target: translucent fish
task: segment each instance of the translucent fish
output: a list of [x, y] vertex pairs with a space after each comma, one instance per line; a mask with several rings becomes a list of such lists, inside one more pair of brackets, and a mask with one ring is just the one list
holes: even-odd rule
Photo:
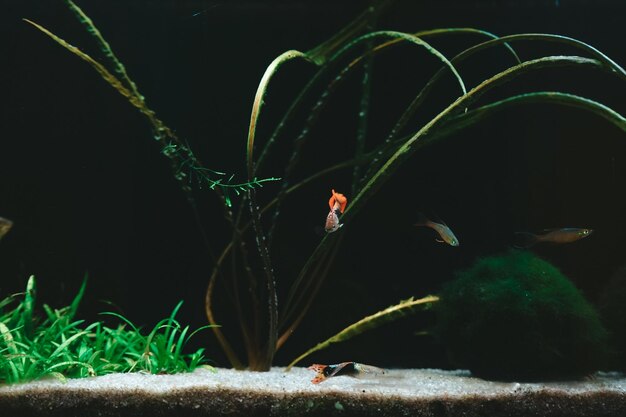
[[439, 242], [444, 242], [452, 246], [459, 246], [459, 241], [450, 228], [444, 223], [437, 223], [432, 221], [425, 216], [421, 213], [418, 213], [418, 220], [415, 226], [423, 226], [428, 227], [434, 230], [438, 233], [442, 240], [436, 240]]
[[545, 229], [543, 234], [537, 234], [526, 232], [515, 232], [515, 236], [520, 241], [515, 246], [519, 248], [527, 248], [535, 244], [545, 242], [555, 243], [558, 244], [571, 243], [587, 237], [593, 233], [593, 229], [583, 228], [561, 228], [557, 229]]
[[13, 225], [13, 222], [7, 219], [0, 217], [0, 240], [7, 233], [9, 232]]

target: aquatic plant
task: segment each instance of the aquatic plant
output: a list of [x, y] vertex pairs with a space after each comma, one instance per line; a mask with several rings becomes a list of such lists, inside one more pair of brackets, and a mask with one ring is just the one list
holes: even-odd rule
[[205, 326], [190, 333], [189, 325], [184, 327], [174, 319], [183, 302], [178, 303], [169, 317], [160, 321], [148, 332], [142, 331], [121, 315], [111, 312], [101, 313], [118, 319], [122, 322], [114, 329], [101, 322], [86, 324], [84, 320], [76, 319], [76, 314], [86, 287], [86, 279], [70, 305], [57, 310], [43, 303], [44, 318], [38, 316], [36, 306], [36, 291], [35, 278], [30, 276], [25, 293], [15, 294], [0, 300], [0, 382], [14, 383], [52, 376], [60, 379], [101, 375], [123, 372], [175, 373], [192, 371], [200, 366], [207, 367], [202, 348], [192, 353], [183, 353], [184, 346], [195, 333], [210, 326]]
[[599, 304], [599, 310], [603, 323], [609, 331], [609, 337], [612, 349], [611, 362], [611, 368], [626, 371], [626, 270], [626, 266], [621, 266], [611, 277], [608, 283], [601, 293]]
[[458, 272], [455, 280], [445, 285], [440, 295], [441, 299], [436, 308], [438, 319], [435, 333], [447, 348], [452, 362], [457, 366], [465, 367], [477, 376], [500, 379], [533, 379], [579, 377], [584, 376], [600, 369], [606, 364], [607, 352], [607, 334], [596, 312], [575, 287], [558, 269], [530, 252], [517, 250], [511, 250], [503, 254], [479, 259], [468, 269]]
[[59, 44], [92, 66], [102, 78], [124, 97], [147, 118], [153, 132], [153, 137], [160, 145], [162, 154], [170, 160], [175, 178], [182, 183], [182, 188], [191, 200], [189, 193], [194, 185], [199, 188], [206, 187], [217, 192], [227, 207], [231, 206], [231, 192], [238, 194], [254, 187], [261, 187], [265, 182], [278, 180], [278, 178], [253, 178], [252, 180], [239, 183], [233, 182], [234, 174], [229, 176], [225, 173], [205, 167], [192, 151], [185, 139], [179, 138], [175, 132], [165, 124], [147, 104], [145, 98], [140, 92], [136, 84], [129, 76], [124, 65], [117, 57], [108, 43], [90, 18], [71, 0], [64, 1], [96, 41], [108, 62], [101, 63], [77, 47], [72, 45], [40, 25], [27, 19], [23, 19], [50, 37]]
[[[276, 264], [272, 252], [282, 207], [288, 199], [314, 181], [352, 169], [351, 200], [341, 218], [346, 226], [381, 187], [416, 151], [468, 126], [490, 117], [503, 109], [533, 103], [543, 103], [580, 108], [598, 115], [626, 132], [626, 117], [600, 102], [563, 91], [533, 91], [478, 105], [476, 100], [486, 97], [496, 87], [512, 82], [521, 75], [552, 69], [573, 67], [604, 72], [608, 76], [626, 81], [626, 71], [600, 51], [578, 40], [563, 36], [547, 34], [519, 34], [500, 37], [482, 30], [471, 28], [446, 28], [407, 33], [392, 31], [373, 31], [377, 17], [393, 1], [373, 1], [372, 6], [329, 40], [306, 52], [291, 50], [282, 53], [271, 62], [261, 79], [253, 102], [246, 147], [246, 167], [249, 183], [231, 188], [237, 193], [245, 191], [233, 212], [229, 198], [223, 198], [225, 216], [232, 229], [232, 239], [216, 258], [205, 296], [206, 313], [209, 323], [217, 324], [213, 297], [218, 281], [223, 286], [238, 319], [248, 367], [254, 370], [268, 370], [275, 354], [294, 332], [309, 310], [326, 278], [346, 232], [346, 227], [335, 233], [324, 236], [294, 276], [281, 276], [281, 285], [291, 285], [279, 309], [275, 270]], [[390, 131], [384, 136], [373, 138], [368, 133], [372, 61], [380, 53], [402, 43], [425, 52], [442, 67], [424, 82]], [[313, 146], [307, 140], [326, 107], [345, 81], [356, 76], [362, 77], [362, 92], [356, 97], [358, 122], [353, 158], [325, 166], [322, 161], [300, 178], [296, 174], [305, 148]], [[157, 135], [164, 153], [172, 159], [177, 177], [191, 178], [182, 168], [201, 174], [207, 172], [192, 155], [189, 145], [175, 140], [147, 107], [130, 82], [119, 80], [88, 56], [38, 24], [30, 22], [57, 42], [92, 65], [104, 78], [150, 119], [157, 132], [173, 140], [172, 146]], [[266, 94], [279, 70], [292, 60], [303, 60], [315, 68], [315, 72], [305, 84], [261, 146], [257, 130], [262, 118]], [[513, 64], [504, 70], [498, 70], [474, 86], [468, 86], [458, 69], [460, 64], [480, 53], [494, 49], [503, 51]], [[298, 132], [288, 144], [292, 149], [285, 161], [279, 189], [274, 197], [268, 197], [269, 189], [257, 195], [260, 178], [280, 141], [286, 141], [288, 128], [299, 122]], [[438, 86], [453, 82], [458, 92], [454, 100], [439, 110], [423, 124], [415, 125], [414, 118]], [[521, 58], [512, 45], [521, 42], [561, 45], [582, 55], [555, 55]], [[426, 40], [443, 37], [479, 38], [484, 40], [452, 56], [437, 49]], [[238, 369], [247, 366], [223, 330], [214, 326], [213, 331], [232, 365]], [[110, 49], [91, 20], [71, 1], [67, 0], [69, 6], [101, 45], [106, 54]], [[125, 71], [117, 59], [109, 55], [124, 80]], [[223, 182], [212, 181], [209, 188], [219, 190]], [[297, 118], [303, 114], [307, 115], [301, 124]], [[249, 251], [250, 243], [256, 247], [256, 252]], [[272, 171], [279, 165], [272, 159]], [[198, 183], [186, 182], [187, 189]]]
[[416, 300], [412, 298], [403, 301], [398, 304], [389, 307], [372, 315], [366, 317], [345, 328], [335, 335], [328, 339], [318, 344], [295, 359], [288, 365], [287, 370], [291, 368], [314, 352], [324, 349], [335, 343], [343, 342], [366, 331], [371, 330], [390, 322], [429, 308], [439, 301], [439, 297], [435, 296], [429, 296]]

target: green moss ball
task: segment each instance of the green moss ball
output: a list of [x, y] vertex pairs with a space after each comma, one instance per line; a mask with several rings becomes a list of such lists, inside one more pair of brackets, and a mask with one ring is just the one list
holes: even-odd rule
[[601, 297], [600, 306], [600, 312], [603, 322], [608, 329], [612, 349], [611, 362], [611, 368], [626, 371], [626, 265], [615, 272], [603, 292]]
[[526, 251], [511, 250], [503, 255], [481, 258], [469, 269], [458, 272], [456, 279], [444, 287], [438, 307], [438, 322], [436, 333], [447, 348], [453, 365], [468, 369], [478, 376], [491, 379], [520, 380], [563, 379], [588, 375], [604, 366], [607, 355], [607, 336], [596, 312], [569, 280], [553, 265]]

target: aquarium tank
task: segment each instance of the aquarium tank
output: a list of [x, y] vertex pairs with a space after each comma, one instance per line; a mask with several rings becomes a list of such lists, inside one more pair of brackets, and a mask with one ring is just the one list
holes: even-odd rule
[[[598, 370], [625, 369], [622, 327], [626, 314], [612, 295], [624, 293], [623, 267], [626, 250], [626, 85], [626, 7], [622, 1], [334, 1], [134, 1], [4, 1], [0, 20], [2, 159], [0, 171], [0, 329], [6, 382], [49, 374], [73, 377], [137, 370], [154, 373], [187, 371], [202, 366], [268, 371], [270, 367], [351, 362], [385, 368], [465, 368], [484, 378], [535, 380], [584, 377]], [[60, 361], [25, 368], [24, 361], [52, 355]], [[124, 353], [105, 348], [108, 338], [126, 343]], [[121, 362], [124, 366], [101, 365], [104, 356]]]

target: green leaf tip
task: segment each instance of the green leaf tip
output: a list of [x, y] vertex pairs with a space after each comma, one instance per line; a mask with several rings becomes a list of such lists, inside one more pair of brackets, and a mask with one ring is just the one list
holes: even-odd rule
[[439, 301], [439, 296], [430, 295], [419, 299], [412, 297], [397, 304], [389, 307], [374, 314], [368, 316], [345, 328], [330, 338], [318, 344], [301, 355], [291, 362], [286, 369], [287, 371], [303, 359], [313, 353], [320, 350], [324, 349], [334, 343], [343, 342], [368, 330], [376, 328], [384, 324], [398, 319], [422, 310], [430, 308], [432, 304]]

